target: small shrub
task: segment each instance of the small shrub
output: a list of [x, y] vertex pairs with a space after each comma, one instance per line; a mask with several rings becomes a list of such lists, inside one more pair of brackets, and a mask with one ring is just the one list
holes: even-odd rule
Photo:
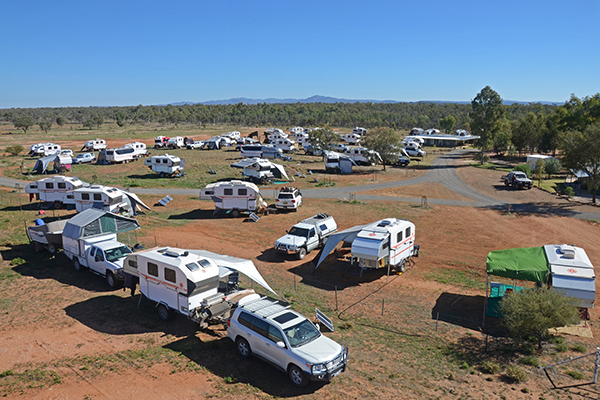
[[344, 322], [339, 325], [339, 329], [344, 330], [348, 330], [352, 328], [352, 324], [349, 322]]
[[520, 164], [516, 166], [515, 166], [513, 170], [514, 171], [519, 171], [523, 172], [528, 176], [526, 177], [531, 177], [531, 170], [528, 164]]
[[526, 371], [521, 368], [517, 366], [511, 366], [513, 365], [506, 367], [506, 377], [513, 382], [518, 383], [526, 382], [528, 378], [527, 373]]
[[489, 374], [495, 374], [500, 372], [502, 368], [499, 364], [491, 361], [486, 361], [482, 363], [481, 368], [480, 368], [482, 372]]
[[576, 352], [585, 353], [587, 352], [587, 350], [586, 346], [580, 343], [575, 343], [571, 348], [571, 350]]
[[564, 343], [565, 339], [563, 337], [559, 336], [552, 336], [548, 341], [549, 343], [556, 344], [560, 344]]
[[574, 189], [571, 187], [566, 187], [566, 189], [564, 191], [564, 195], [570, 198], [571, 197], [575, 195]]
[[555, 350], [560, 353], [565, 352], [569, 350], [569, 346], [567, 344], [563, 343], [560, 343], [555, 345]]
[[584, 379], [585, 378], [584, 374], [578, 371], [570, 370], [565, 372], [566, 375], [570, 376], [575, 379], [580, 380]]
[[538, 358], [534, 356], [529, 356], [522, 358], [520, 361], [521, 364], [530, 366], [534, 367], [538, 367], [540, 366], [540, 362]]
[[469, 364], [467, 362], [463, 362], [461, 366], [460, 367], [461, 369], [465, 369], [465, 370], [469, 369]]
[[530, 391], [530, 389], [526, 388], [522, 388], [521, 391], [523, 393], [529, 393]]
[[486, 379], [487, 381], [492, 382], [494, 381], [494, 377], [492, 376], [488, 376]]
[[22, 146], [20, 145], [13, 145], [12, 146], [8, 146], [5, 150], [10, 154], [13, 156], [18, 156], [24, 150]]
[[224, 383], [231, 384], [236, 382], [236, 378], [234, 376], [230, 375], [231, 376], [228, 376], [223, 379]]
[[18, 257], [11, 260], [10, 265], [12, 266], [16, 266], [21, 265], [26, 263], [27, 262], [23, 259], [19, 257]]
[[14, 371], [10, 369], [5, 371], [4, 370], [1, 374], [0, 372], [0, 378], [1, 378], [14, 375]]

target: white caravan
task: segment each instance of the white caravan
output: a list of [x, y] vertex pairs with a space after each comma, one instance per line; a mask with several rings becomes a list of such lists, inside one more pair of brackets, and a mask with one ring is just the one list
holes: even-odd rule
[[225, 323], [230, 316], [230, 310], [243, 298], [251, 294], [253, 299], [260, 297], [252, 290], [239, 290], [239, 273], [242, 273], [266, 289], [275, 294], [250, 260], [232, 257], [201, 250], [186, 250], [170, 247], [138, 251], [128, 255], [124, 262], [124, 272], [139, 277], [140, 292], [149, 299], [156, 302], [159, 319], [168, 320], [172, 312], [183, 314], [200, 325], [203, 329], [208, 327], [209, 322]]
[[303, 134], [304, 132], [304, 128], [300, 127], [293, 127], [292, 129], [291, 127], [289, 131], [291, 135], [295, 137], [298, 134]]
[[351, 158], [356, 164], [363, 165], [374, 165], [379, 162], [383, 162], [379, 154], [379, 153], [364, 147], [357, 147], [353, 148], [346, 148], [345, 155]]
[[139, 142], [132, 142], [134, 143], [129, 143], [124, 145], [123, 147], [130, 147], [134, 149], [135, 153], [138, 157], [145, 156], [147, 156], [147, 147], [145, 143]]
[[279, 139], [271, 140], [270, 144], [277, 148], [282, 150], [284, 152], [290, 152], [294, 153], [298, 151], [298, 147], [296, 142], [294, 140], [287, 138], [283, 138]]
[[98, 150], [98, 151], [106, 149], [107, 147], [106, 141], [103, 139], [96, 139], [92, 140], [89, 140], [85, 142], [81, 150], [84, 151], [94, 151]]
[[221, 136], [229, 138], [238, 141], [236, 140], [240, 139], [241, 135], [239, 131], [232, 131], [222, 135]]
[[168, 138], [167, 147], [174, 148], [184, 148], [185, 146], [184, 138], [180, 136], [175, 136], [177, 137], [171, 137], [169, 140]]
[[153, 171], [159, 173], [160, 177], [171, 176], [183, 176], [183, 172], [185, 164], [184, 160], [183, 160], [176, 156], [165, 154], [166, 155], [153, 156], [144, 160], [144, 165], [148, 166]]
[[355, 133], [349, 133], [351, 134], [347, 134], [341, 135], [341, 139], [352, 145], [354, 145], [358, 144], [361, 140], [361, 136]]
[[351, 263], [358, 262], [360, 269], [395, 268], [402, 273], [411, 257], [417, 257], [421, 246], [415, 245], [415, 225], [409, 221], [392, 218], [386, 218], [367, 225], [360, 225], [329, 236], [328, 240], [323, 249], [316, 264], [316, 269], [338, 244], [343, 241], [347, 244], [351, 243]]
[[61, 149], [61, 146], [53, 143], [48, 142], [46, 143], [41, 143], [35, 144], [30, 147], [30, 153], [35, 156], [47, 156], [55, 154], [60, 153]]
[[68, 177], [57, 175], [59, 176], [48, 177], [28, 184], [25, 188], [25, 192], [29, 194], [30, 202], [34, 199], [46, 202], [51, 203], [55, 209], [62, 208], [64, 204], [70, 203], [67, 199], [67, 195], [72, 193], [74, 190], [88, 186], [90, 185], [76, 177]]
[[215, 213], [230, 211], [233, 217], [239, 217], [242, 211], [256, 212], [267, 207], [267, 203], [261, 198], [259, 189], [255, 184], [238, 180], [227, 181], [211, 183], [201, 190], [200, 195], [200, 200], [213, 200], [215, 203]]
[[150, 208], [136, 195], [117, 188], [98, 185], [86, 187], [77, 189], [67, 195], [64, 201], [67, 204], [75, 204], [76, 211], [79, 212], [92, 208], [118, 214], [133, 216], [137, 214], [137, 210], [143, 208], [150, 210]]
[[120, 147], [122, 148], [108, 149], [105, 150], [105, 159], [108, 163], [112, 164], [119, 163], [126, 163], [137, 160], [138, 156], [135, 149], [132, 147]]
[[367, 129], [360, 127], [356, 127], [353, 129], [353, 133], [359, 135], [359, 136], [366, 135], [367, 133]]
[[288, 134], [283, 132], [280, 130], [277, 131], [269, 134], [267, 138], [268, 138], [269, 142], [276, 141], [274, 140], [284, 139], [288, 138], [289, 135]]

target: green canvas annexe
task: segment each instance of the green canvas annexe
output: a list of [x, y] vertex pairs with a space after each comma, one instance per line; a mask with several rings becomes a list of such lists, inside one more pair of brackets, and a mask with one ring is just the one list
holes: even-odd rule
[[490, 252], [487, 257], [487, 274], [497, 276], [528, 281], [545, 283], [549, 272], [548, 261], [543, 247], [532, 247], [528, 248], [518, 248], [495, 251]]

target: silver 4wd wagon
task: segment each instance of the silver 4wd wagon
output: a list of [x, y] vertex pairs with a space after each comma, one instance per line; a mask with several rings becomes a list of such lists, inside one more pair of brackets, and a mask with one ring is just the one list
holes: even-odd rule
[[309, 381], [328, 381], [345, 370], [348, 360], [348, 348], [324, 336], [314, 324], [303, 316], [290, 309], [288, 304], [266, 297], [251, 299], [237, 307], [228, 321], [227, 335], [236, 343], [237, 351], [242, 357], [247, 358], [254, 355], [269, 362], [287, 373], [292, 383], [296, 386], [301, 387], [307, 385]]

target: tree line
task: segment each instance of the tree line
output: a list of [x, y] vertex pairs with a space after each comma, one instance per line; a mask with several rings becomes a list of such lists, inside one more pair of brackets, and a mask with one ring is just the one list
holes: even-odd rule
[[[122, 127], [129, 124], [157, 123], [164, 125], [173, 124], [259, 126], [274, 126], [281, 127], [302, 126], [306, 127], [327, 125], [337, 127], [352, 127], [359, 126], [367, 128], [388, 127], [395, 129], [410, 129], [416, 126], [425, 129], [434, 128], [448, 130], [449, 125], [453, 128], [470, 130], [471, 118], [471, 104], [422, 102], [408, 103], [360, 103], [317, 103], [253, 104], [205, 105], [200, 104], [188, 105], [105, 107], [20, 108], [4, 109], [0, 110], [0, 120], [17, 123], [20, 128], [39, 125], [41, 130], [48, 131], [53, 125], [78, 124], [90, 129], [106, 122], [116, 123]], [[557, 106], [536, 103], [528, 104], [515, 104], [506, 107], [507, 114], [513, 121], [529, 113], [544, 114], [553, 113]]]

